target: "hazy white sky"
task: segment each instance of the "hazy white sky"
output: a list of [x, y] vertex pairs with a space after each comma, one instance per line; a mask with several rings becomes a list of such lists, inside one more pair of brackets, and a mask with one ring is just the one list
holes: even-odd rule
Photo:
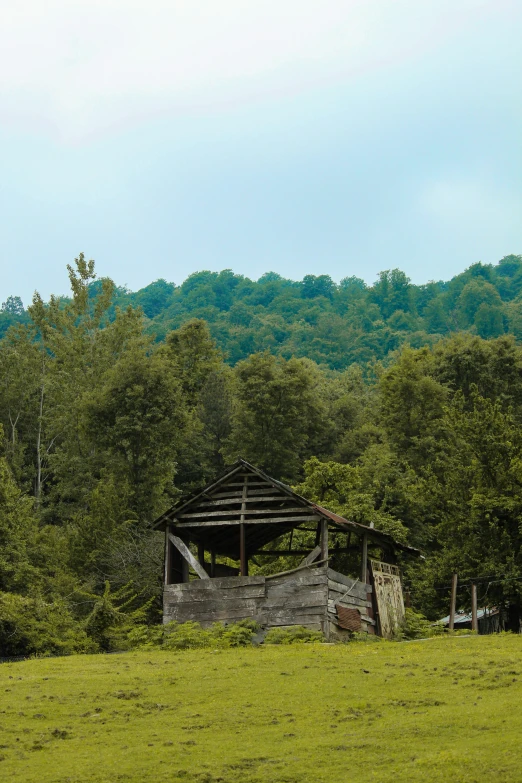
[[77, 1], [0, 0], [0, 302], [9, 294], [19, 294], [27, 301], [36, 287], [46, 295], [66, 289], [65, 264], [81, 251], [97, 260], [98, 271], [136, 289], [161, 276], [178, 283], [195, 270], [230, 268], [254, 278], [271, 269], [298, 280], [306, 273], [330, 273], [335, 280], [354, 273], [372, 282], [379, 270], [399, 266], [417, 282], [451, 276], [477, 260], [495, 261], [509, 252], [522, 252], [521, 74], [522, 3], [470, 0], [299, 0], [221, 0]]

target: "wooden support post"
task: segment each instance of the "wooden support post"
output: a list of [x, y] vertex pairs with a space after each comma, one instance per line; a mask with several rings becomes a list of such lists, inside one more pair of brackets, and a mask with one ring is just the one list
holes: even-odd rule
[[216, 557], [215, 552], [214, 550], [211, 550], [210, 555], [211, 557], [210, 574], [213, 579], [215, 576]]
[[479, 629], [478, 624], [477, 601], [477, 587], [476, 583], [471, 583], [471, 600], [472, 622], [472, 631], [478, 632]]
[[165, 552], [164, 575], [164, 584], [166, 585], [170, 584], [171, 576], [171, 547], [169, 539], [169, 534], [170, 530], [168, 525], [165, 530]]
[[245, 476], [243, 488], [240, 522], [240, 576], [248, 576], [248, 561], [246, 547], [246, 534], [244, 520], [245, 522], [246, 501], [248, 489], [248, 477]]
[[321, 526], [320, 542], [321, 550], [321, 560], [328, 560], [329, 555], [328, 528], [328, 522], [326, 519], [322, 519], [320, 524]]
[[[325, 519], [321, 519], [320, 524], [320, 542], [321, 560], [317, 562], [324, 561], [325, 565], [328, 566], [329, 551], [328, 528], [328, 521]], [[330, 622], [327, 614], [326, 618], [322, 623], [322, 631], [327, 642], [330, 640]]]
[[240, 523], [240, 576], [248, 576], [248, 561], [246, 551], [245, 528], [244, 523]]
[[454, 625], [456, 606], [457, 587], [458, 577], [455, 572], [452, 576], [451, 599], [449, 621], [449, 630], [454, 631]]
[[204, 567], [205, 565], [205, 550], [204, 545], [201, 541], [199, 542], [198, 543], [198, 560], [200, 564]]
[[362, 538], [361, 547], [361, 582], [367, 584], [367, 571], [368, 549], [368, 537], [365, 533]]

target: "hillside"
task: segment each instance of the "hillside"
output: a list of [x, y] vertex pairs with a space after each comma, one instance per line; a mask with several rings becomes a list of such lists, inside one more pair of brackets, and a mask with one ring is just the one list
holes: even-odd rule
[[[141, 306], [146, 317], [148, 330], [160, 339], [193, 317], [208, 321], [211, 333], [231, 365], [256, 352], [266, 350], [284, 357], [306, 357], [334, 369], [343, 369], [354, 363], [365, 363], [382, 359], [405, 343], [415, 347], [435, 344], [442, 336], [461, 331], [471, 332], [487, 339], [509, 333], [522, 338], [522, 256], [509, 255], [494, 265], [475, 264], [449, 281], [415, 285], [398, 269], [382, 272], [373, 287], [356, 277], [345, 277], [337, 286], [328, 275], [308, 275], [300, 282], [290, 281], [271, 271], [255, 282], [228, 269], [219, 273], [204, 271], [190, 275], [179, 287], [161, 279], [134, 293], [122, 288], [115, 289], [114, 306]], [[12, 296], [5, 300], [0, 313], [0, 336], [14, 323], [27, 322], [28, 317], [19, 298]], [[100, 290], [100, 282], [92, 285], [92, 296]]]
[[152, 650], [107, 656], [77, 656], [0, 665], [0, 684], [2, 691], [0, 768], [2, 779], [27, 783], [153, 783], [270, 783], [333, 783], [383, 781], [438, 783], [454, 780], [463, 783], [510, 783], [520, 779], [522, 718], [521, 638], [516, 636], [442, 638], [412, 643], [354, 643], [347, 645], [305, 645], [224, 650], [191, 650], [179, 653]]

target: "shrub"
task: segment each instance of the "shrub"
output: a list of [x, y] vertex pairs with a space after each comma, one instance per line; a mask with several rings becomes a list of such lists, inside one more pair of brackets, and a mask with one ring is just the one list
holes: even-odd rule
[[399, 639], [415, 639], [426, 638], [444, 633], [444, 628], [441, 626], [433, 625], [423, 614], [416, 612], [410, 608], [405, 609], [405, 617], [397, 635]]
[[126, 585], [115, 592], [111, 591], [110, 583], [106, 580], [103, 595], [83, 593], [84, 596], [90, 598], [93, 602], [93, 608], [85, 622], [85, 630], [102, 651], [117, 651], [128, 649], [131, 645], [129, 637], [135, 627], [143, 622], [153, 599], [149, 599], [145, 604], [136, 607], [138, 596], [132, 589], [130, 584]]
[[98, 645], [88, 637], [84, 629], [75, 621], [66, 604], [62, 601], [47, 603], [40, 598], [25, 597], [17, 594], [0, 592], [0, 655], [4, 656], [47, 655], [98, 652]]
[[294, 626], [290, 627], [281, 627], [271, 628], [264, 639], [265, 644], [287, 644], [306, 643], [321, 642], [325, 639], [320, 631], [314, 631], [302, 626]]
[[235, 624], [225, 625], [221, 623], [215, 623], [209, 629], [204, 629], [196, 622], [187, 622], [182, 624], [170, 623], [164, 626], [163, 647], [170, 649], [187, 649], [209, 647], [227, 648], [231, 647], [248, 646], [252, 643], [252, 639], [259, 627], [253, 620], [244, 620]]

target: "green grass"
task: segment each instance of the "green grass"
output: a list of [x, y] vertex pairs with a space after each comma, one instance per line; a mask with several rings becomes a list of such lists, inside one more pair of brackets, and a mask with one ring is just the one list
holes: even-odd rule
[[418, 781], [462, 783], [497, 783], [522, 781], [522, 637], [497, 636], [493, 637], [447, 638], [408, 643], [274, 646], [227, 650], [160, 651], [36, 660], [0, 665], [0, 780], [29, 783], [101, 783], [162, 781], [192, 783], [305, 782], [358, 783], [369, 781]]

